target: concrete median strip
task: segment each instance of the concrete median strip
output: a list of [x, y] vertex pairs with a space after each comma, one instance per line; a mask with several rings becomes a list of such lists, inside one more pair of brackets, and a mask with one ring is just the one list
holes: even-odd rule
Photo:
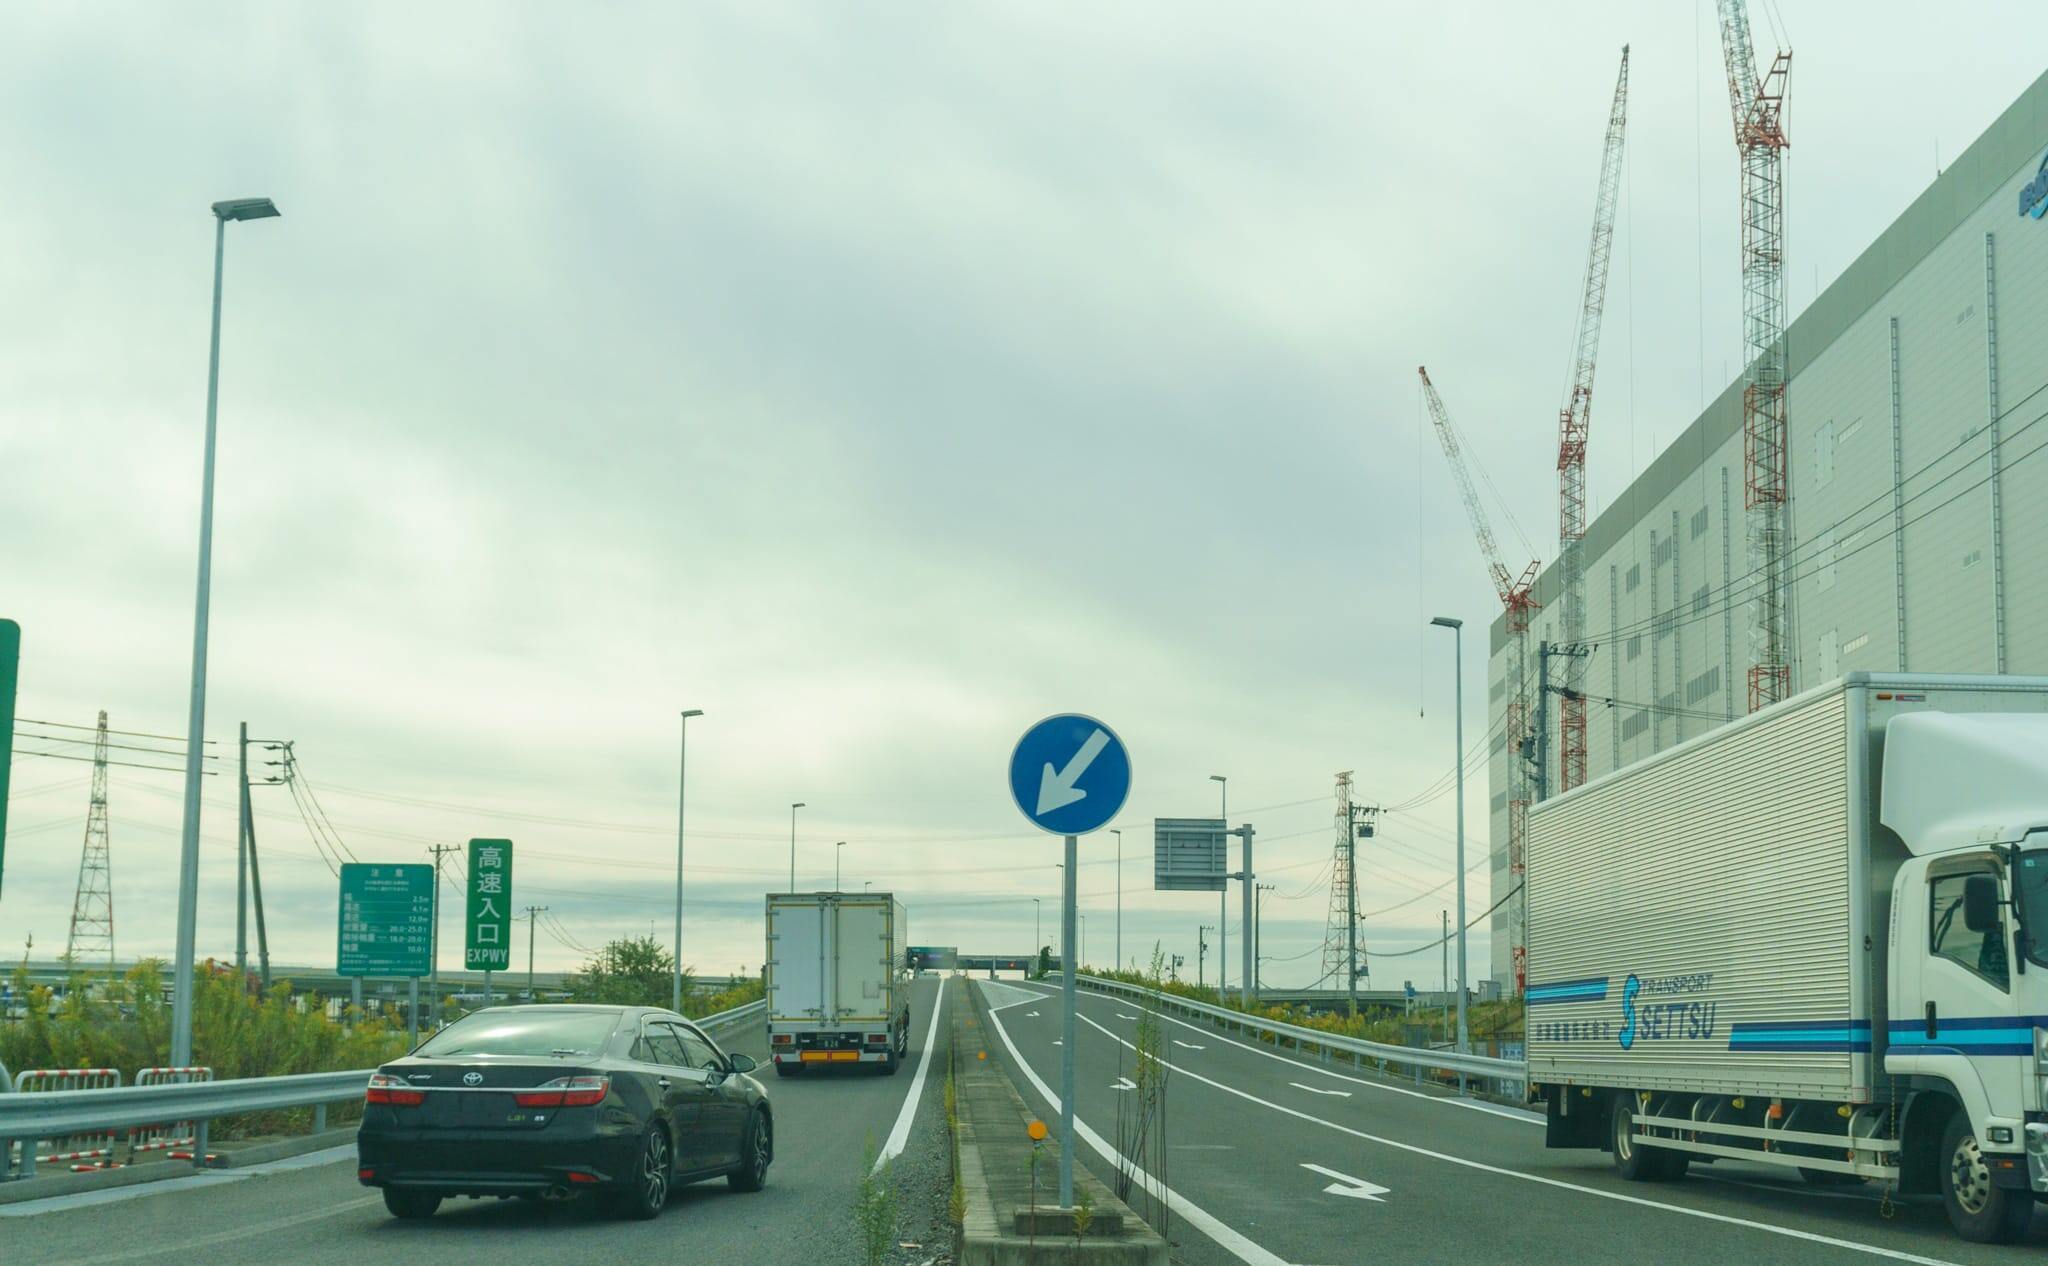
[[[1025, 1127], [1035, 1117], [999, 1065], [982, 1057], [970, 1023], [983, 1000], [970, 996], [955, 1003], [953, 1036], [958, 1176], [966, 1201], [955, 1250], [957, 1266], [1016, 1266], [1049, 1258], [1080, 1263], [1167, 1266], [1168, 1244], [1095, 1177], [1076, 1165], [1075, 1190], [1086, 1211], [1056, 1208], [1051, 1190], [1057, 1143], [1045, 1143], [1037, 1153]], [[987, 1015], [1007, 1047], [1010, 1040], [991, 1010]], [[1101, 1140], [1088, 1136], [1092, 1145], [1103, 1151]]]

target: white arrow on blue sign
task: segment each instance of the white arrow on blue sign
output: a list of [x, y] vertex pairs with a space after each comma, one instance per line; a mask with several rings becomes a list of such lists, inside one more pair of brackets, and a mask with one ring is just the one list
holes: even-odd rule
[[1131, 768], [1127, 749], [1107, 725], [1082, 714], [1062, 714], [1047, 718], [1031, 727], [1017, 743], [1008, 772], [1014, 800], [1026, 817], [1042, 830], [1060, 836], [1088, 834], [1107, 824], [1122, 808], [1130, 788]]

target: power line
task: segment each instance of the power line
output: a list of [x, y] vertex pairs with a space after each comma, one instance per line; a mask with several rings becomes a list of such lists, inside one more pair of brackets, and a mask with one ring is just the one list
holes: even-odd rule
[[[1399, 951], [1378, 950], [1372, 956], [1379, 959], [1408, 956], [1441, 946], [1452, 938], [1448, 936], [1441, 936], [1437, 939], [1419, 946]], [[1484, 912], [1468, 920], [1465, 924], [1464, 930], [1469, 931], [1481, 921], [1488, 917], [1521, 891], [1522, 885], [1518, 884]]]
[[[110, 729], [106, 732], [110, 735], [144, 738], [175, 742], [182, 745], [188, 742], [187, 735], [163, 735]], [[16, 723], [96, 732], [98, 727], [69, 723], [37, 720], [16, 716]], [[203, 739], [203, 745], [215, 745], [218, 740]]]

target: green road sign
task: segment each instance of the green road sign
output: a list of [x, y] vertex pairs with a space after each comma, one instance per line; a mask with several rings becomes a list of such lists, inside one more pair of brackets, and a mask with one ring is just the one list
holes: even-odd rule
[[512, 879], [512, 841], [503, 839], [471, 839], [468, 848], [467, 907], [465, 950], [465, 969], [493, 971], [505, 970], [510, 966]]
[[4, 878], [4, 857], [8, 798], [17, 685], [20, 633], [19, 625], [10, 620], [0, 619], [0, 878]]
[[435, 895], [435, 867], [422, 864], [345, 864], [341, 867], [338, 935], [337, 974], [345, 976], [418, 977], [430, 974]]

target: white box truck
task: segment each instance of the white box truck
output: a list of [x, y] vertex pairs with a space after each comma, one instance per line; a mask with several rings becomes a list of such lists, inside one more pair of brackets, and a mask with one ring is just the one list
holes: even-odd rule
[[1727, 725], [1530, 808], [1526, 839], [1528, 1065], [1532, 1097], [1544, 1104], [1548, 1146], [1606, 1149], [1627, 1180], [1675, 1180], [1692, 1163], [1729, 1159], [1791, 1167], [1813, 1182], [1885, 1181], [1901, 1192], [1941, 1193], [1954, 1229], [1968, 1240], [2004, 1242], [2024, 1235], [2036, 1197], [2048, 1198], [2048, 678], [1854, 674]]
[[766, 986], [770, 1059], [778, 1076], [791, 1076], [814, 1064], [871, 1064], [892, 1075], [908, 1052], [910, 990], [907, 963], [907, 910], [889, 893], [816, 892], [766, 895]]

